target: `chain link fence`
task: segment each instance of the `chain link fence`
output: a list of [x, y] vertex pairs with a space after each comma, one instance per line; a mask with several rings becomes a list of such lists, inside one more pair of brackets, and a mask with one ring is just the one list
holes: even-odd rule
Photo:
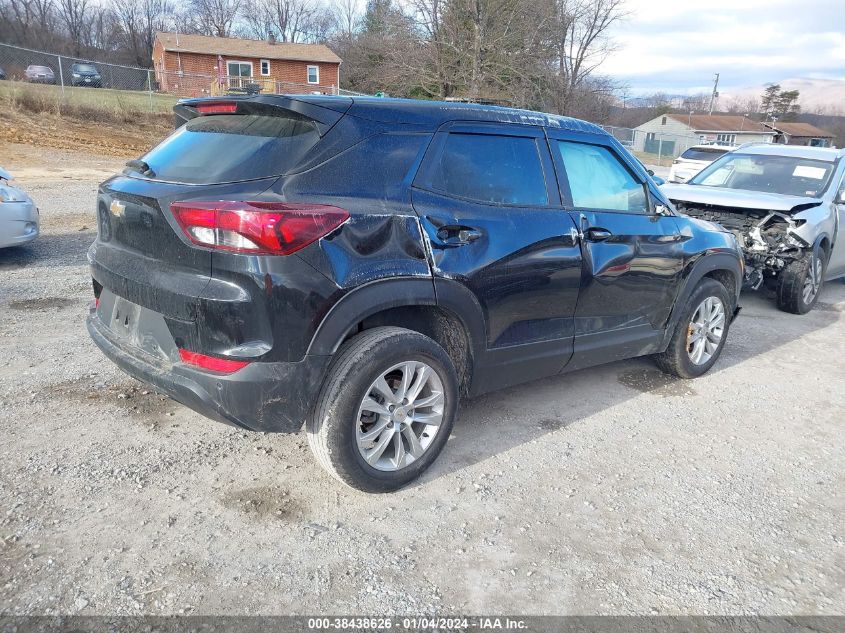
[[655, 132], [649, 132], [632, 128], [608, 126], [602, 126], [604, 130], [613, 136], [643, 162], [648, 165], [668, 166], [689, 147], [703, 143], [702, 139], [693, 134], [686, 134]]
[[127, 92], [116, 95], [115, 99], [129, 103], [138, 110], [147, 109], [151, 112], [169, 112], [176, 98], [187, 97], [217, 96], [231, 94], [325, 94], [354, 96], [361, 94], [330, 86], [284, 82], [261, 78], [192, 74], [179, 71], [157, 72], [153, 69], [108, 63], [41, 51], [0, 43], [0, 80], [8, 81], [7, 88], [17, 83], [54, 85], [63, 97], [86, 101], [109, 100], [101, 93], [97, 93], [95, 89]]

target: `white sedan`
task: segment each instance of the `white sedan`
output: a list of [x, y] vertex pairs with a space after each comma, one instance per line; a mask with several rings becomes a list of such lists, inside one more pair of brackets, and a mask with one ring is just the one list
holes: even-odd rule
[[23, 191], [9, 184], [13, 177], [0, 167], [0, 248], [22, 245], [32, 241], [39, 236], [39, 212], [33, 200]]
[[709, 145], [695, 145], [685, 150], [679, 157], [674, 160], [669, 172], [668, 181], [674, 183], [684, 183], [714, 161], [735, 148], [731, 146]]

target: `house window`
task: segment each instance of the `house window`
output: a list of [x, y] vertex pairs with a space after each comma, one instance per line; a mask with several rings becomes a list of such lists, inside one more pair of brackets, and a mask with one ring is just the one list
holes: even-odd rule
[[307, 66], [307, 80], [309, 84], [319, 84], [319, 66]]
[[722, 133], [716, 135], [716, 140], [718, 144], [729, 145], [736, 145], [737, 134], [728, 134]]
[[245, 88], [250, 83], [253, 75], [252, 62], [232, 61], [227, 61], [227, 67], [228, 83], [229, 87], [238, 88]]
[[661, 125], [666, 125], [667, 123], [667, 117], [665, 116], [663, 117], [662, 118]]
[[260, 62], [260, 71], [262, 76], [270, 76], [270, 61], [266, 59], [262, 59]]

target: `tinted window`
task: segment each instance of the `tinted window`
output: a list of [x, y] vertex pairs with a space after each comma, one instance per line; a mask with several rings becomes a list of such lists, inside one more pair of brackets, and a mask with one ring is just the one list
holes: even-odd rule
[[536, 143], [534, 138], [471, 134], [448, 134], [445, 146], [431, 175], [431, 187], [455, 196], [491, 203], [518, 205], [548, 205], [547, 191]]
[[827, 187], [834, 169], [834, 164], [830, 162], [787, 156], [761, 155], [730, 153], [705, 168], [689, 181], [690, 185], [708, 186], [797, 196], [820, 197]]
[[604, 147], [570, 142], [559, 141], [558, 146], [561, 154], [573, 201], [573, 205], [577, 208], [645, 213], [648, 209], [644, 185], [637, 181], [611, 150]]
[[239, 115], [208, 115], [191, 119], [143, 158], [155, 174], [156, 179], [179, 182], [205, 184], [229, 182], [281, 175], [292, 169], [320, 139], [314, 122], [277, 116]]
[[726, 153], [729, 150], [725, 149], [711, 148], [690, 148], [683, 152], [680, 157], [684, 159], [706, 161], [712, 161]]

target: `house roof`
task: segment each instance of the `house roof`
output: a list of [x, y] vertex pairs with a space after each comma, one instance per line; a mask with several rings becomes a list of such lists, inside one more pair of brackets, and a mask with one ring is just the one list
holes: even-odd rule
[[325, 45], [279, 42], [272, 44], [264, 40], [256, 40], [161, 32], [157, 32], [156, 37], [165, 51], [255, 58], [275, 60], [290, 60], [310, 62], [341, 63], [341, 59]]
[[668, 117], [689, 126], [692, 130], [711, 132], [753, 133], [772, 134], [772, 130], [753, 120], [741, 115], [669, 114]]
[[786, 134], [790, 136], [824, 138], [834, 138], [833, 134], [809, 123], [795, 122], [778, 122], [774, 123], [763, 123], [766, 127]]

